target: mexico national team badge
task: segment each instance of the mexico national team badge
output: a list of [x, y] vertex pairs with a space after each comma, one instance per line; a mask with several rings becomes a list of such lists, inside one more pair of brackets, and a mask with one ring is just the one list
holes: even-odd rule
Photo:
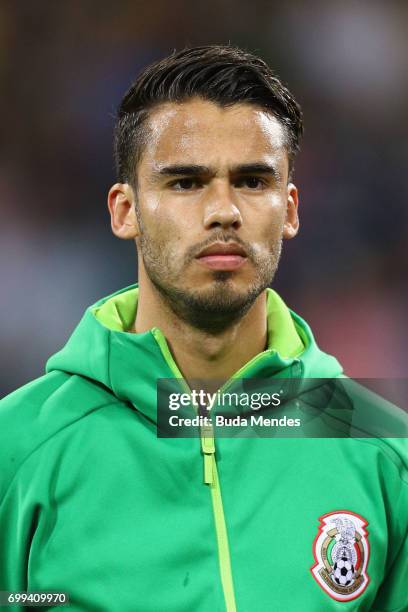
[[370, 579], [367, 573], [367, 568], [370, 550], [367, 533], [365, 529], [368, 523], [361, 516], [349, 511], [335, 511], [320, 517], [320, 526], [313, 545], [313, 551], [315, 562], [311, 569], [313, 576], [323, 590], [334, 599], [338, 601], [349, 601], [358, 597], [365, 591]]

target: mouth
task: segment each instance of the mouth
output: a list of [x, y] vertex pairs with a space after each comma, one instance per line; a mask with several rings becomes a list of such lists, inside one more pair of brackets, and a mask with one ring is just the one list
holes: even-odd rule
[[233, 271], [243, 266], [247, 260], [247, 256], [243, 248], [235, 243], [223, 243], [217, 242], [202, 250], [196, 258], [197, 262], [206, 267], [214, 270]]

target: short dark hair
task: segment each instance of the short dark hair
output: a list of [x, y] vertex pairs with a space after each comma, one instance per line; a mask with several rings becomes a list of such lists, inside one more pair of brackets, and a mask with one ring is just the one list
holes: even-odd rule
[[145, 141], [146, 132], [143, 128], [152, 108], [164, 102], [181, 102], [194, 97], [200, 97], [226, 107], [238, 103], [249, 103], [260, 107], [276, 116], [284, 128], [286, 137], [289, 163], [289, 177], [293, 174], [295, 156], [299, 150], [303, 127], [301, 108], [290, 92], [262, 59], [237, 47], [221, 45], [208, 45], [184, 49], [146, 67], [134, 82], [123, 98], [118, 109], [116, 125], [114, 131], [114, 151], [118, 182], [136, 183], [136, 167], [141, 155]]

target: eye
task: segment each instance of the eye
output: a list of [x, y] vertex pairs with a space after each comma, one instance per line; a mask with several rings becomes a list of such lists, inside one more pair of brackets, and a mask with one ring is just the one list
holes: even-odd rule
[[186, 177], [186, 178], [177, 179], [177, 180], [170, 182], [170, 186], [177, 191], [190, 191], [194, 189], [195, 188], [200, 186], [198, 179], [194, 178], [190, 178]]
[[260, 190], [264, 189], [266, 185], [266, 181], [260, 177], [254, 176], [249, 176], [247, 177], [243, 177], [237, 180], [235, 184], [236, 187], [240, 188], [244, 187], [248, 188], [252, 190]]

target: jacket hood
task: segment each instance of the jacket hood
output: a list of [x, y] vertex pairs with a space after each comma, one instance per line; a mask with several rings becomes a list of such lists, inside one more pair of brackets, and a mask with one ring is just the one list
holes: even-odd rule
[[[64, 348], [49, 359], [46, 366], [47, 373], [57, 370], [87, 378], [108, 387], [118, 399], [131, 403], [139, 408], [144, 405], [143, 411], [150, 420], [156, 421], [156, 407], [152, 401], [146, 406], [146, 398], [156, 397], [157, 379], [182, 377], [161, 330], [155, 327], [144, 333], [129, 332], [136, 315], [139, 286], [135, 284], [118, 291], [100, 300], [88, 308]], [[333, 378], [341, 375], [342, 369], [337, 360], [319, 349], [308, 324], [299, 316], [290, 310], [274, 290], [267, 289], [267, 308], [268, 348], [245, 364], [232, 378]]]

